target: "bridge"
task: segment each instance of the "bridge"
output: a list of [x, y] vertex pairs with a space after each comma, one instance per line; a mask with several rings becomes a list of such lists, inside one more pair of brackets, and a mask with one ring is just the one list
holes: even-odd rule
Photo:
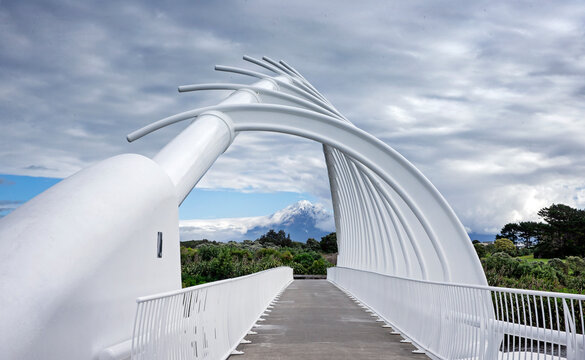
[[411, 344], [381, 320], [364, 305], [351, 298], [330, 282], [319, 280], [295, 280], [276, 300], [273, 306], [253, 330], [254, 334], [249, 334], [236, 350], [240, 354], [229, 358], [235, 360], [249, 360], [275, 358], [283, 360], [310, 359], [382, 359], [405, 360], [424, 360], [428, 358]]
[[[256, 78], [254, 84], [214, 83], [181, 86], [178, 91], [231, 90], [232, 94], [218, 104], [173, 115], [145, 126], [126, 136], [130, 142], [177, 122], [187, 121], [191, 123], [151, 159], [133, 153], [112, 157], [72, 175], [0, 220], [0, 236], [4, 251], [0, 254], [1, 304], [0, 352], [7, 359], [162, 359], [224, 359], [235, 355], [275, 357], [258, 351], [254, 344], [269, 344], [270, 336], [262, 331], [262, 324], [276, 321], [276, 314], [286, 312], [282, 301], [292, 290], [312, 283], [293, 283], [291, 268], [279, 268], [181, 290], [178, 223], [178, 206], [241, 131], [271, 131], [303, 137], [322, 143], [330, 184], [339, 251], [337, 267], [329, 268], [322, 292], [335, 293], [371, 317], [377, 331], [385, 331], [376, 343], [364, 343], [362, 355], [379, 349], [379, 359], [395, 339], [409, 346], [409, 356], [437, 359], [585, 359], [584, 316], [585, 296], [490, 287], [462, 224], [440, 193], [413, 165], [388, 145], [352, 124], [294, 68], [282, 60], [243, 58], [264, 72], [218, 65], [217, 70]], [[342, 326], [345, 335], [353, 333], [359, 324], [346, 315]], [[340, 326], [339, 312], [327, 319]], [[311, 339], [297, 345], [310, 349]], [[405, 347], [394, 347], [404, 357]], [[347, 314], [356, 310], [347, 306]]]

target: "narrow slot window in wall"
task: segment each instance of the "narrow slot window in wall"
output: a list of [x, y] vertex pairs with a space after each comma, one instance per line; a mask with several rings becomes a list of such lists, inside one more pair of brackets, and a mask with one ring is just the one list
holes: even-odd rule
[[163, 240], [163, 234], [162, 232], [158, 232], [157, 239], [157, 256], [158, 258], [162, 258], [162, 252], [163, 246], [162, 248]]

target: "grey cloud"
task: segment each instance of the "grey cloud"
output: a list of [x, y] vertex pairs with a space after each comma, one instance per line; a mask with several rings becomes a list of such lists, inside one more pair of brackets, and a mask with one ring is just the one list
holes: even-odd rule
[[53, 170], [55, 169], [48, 168], [44, 166], [40, 165], [30, 165], [26, 167], [23, 168], [26, 170], [34, 170], [32, 171], [41, 170]]
[[23, 201], [5, 200], [0, 200], [0, 206], [13, 205], [17, 205], [23, 203]]
[[[545, 4], [500, 1], [480, 2], [380, 2], [373, 4], [307, 2], [234, 1], [226, 3], [180, 1], [172, 7], [132, 1], [117, 3], [60, 1], [2, 3], [0, 9], [0, 169], [2, 173], [64, 177], [98, 160], [127, 151], [152, 156], [187, 124], [178, 124], [127, 145], [125, 134], [152, 121], [184, 110], [215, 103], [224, 96], [225, 92], [177, 94], [176, 85], [201, 82], [249, 82], [253, 79], [212, 71], [214, 63], [252, 67], [240, 60], [241, 54], [282, 58], [297, 68], [356, 125], [380, 137], [420, 168], [438, 187], [468, 227], [477, 232], [497, 228], [519, 216], [529, 218], [538, 207], [554, 201], [585, 207], [582, 173], [584, 145], [581, 134], [585, 133], [583, 95], [585, 49], [579, 40], [584, 34], [585, 5], [580, 1]], [[290, 190], [311, 192], [325, 202], [328, 195], [326, 172], [318, 144], [278, 135], [242, 134], [202, 180], [203, 187], [228, 187], [258, 191]]]

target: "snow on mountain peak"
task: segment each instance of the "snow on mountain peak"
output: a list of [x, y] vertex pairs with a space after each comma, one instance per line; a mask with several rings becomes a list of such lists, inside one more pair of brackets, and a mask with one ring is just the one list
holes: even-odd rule
[[290, 205], [285, 208], [274, 213], [270, 217], [276, 221], [285, 221], [293, 217], [297, 217], [302, 215], [314, 218], [315, 220], [319, 220], [325, 217], [331, 217], [331, 213], [330, 215], [321, 204], [313, 204], [307, 200], [302, 200]]

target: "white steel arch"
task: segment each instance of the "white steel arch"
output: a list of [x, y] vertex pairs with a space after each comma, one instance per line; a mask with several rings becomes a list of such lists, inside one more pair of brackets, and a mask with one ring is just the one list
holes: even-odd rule
[[[329, 174], [339, 243], [341, 248], [338, 259], [338, 265], [392, 275], [400, 275], [418, 279], [481, 285], [486, 285], [485, 276], [464, 228], [441, 194], [413, 165], [388, 145], [353, 125], [297, 73], [276, 68], [276, 62], [265, 58], [265, 63], [245, 55], [244, 59], [276, 73], [276, 78], [250, 70], [217, 65], [216, 70], [227, 71], [262, 79], [259, 83], [250, 86], [239, 84], [209, 84], [180, 86], [179, 91], [231, 89], [253, 96], [253, 102], [228, 101], [221, 104], [183, 112], [155, 122], [128, 135], [128, 140], [133, 141], [156, 130], [180, 121], [196, 119], [203, 116], [214, 116], [223, 121], [233, 136], [241, 131], [272, 131], [304, 137], [323, 143]], [[194, 181], [190, 179], [190, 187], [194, 186]]]

